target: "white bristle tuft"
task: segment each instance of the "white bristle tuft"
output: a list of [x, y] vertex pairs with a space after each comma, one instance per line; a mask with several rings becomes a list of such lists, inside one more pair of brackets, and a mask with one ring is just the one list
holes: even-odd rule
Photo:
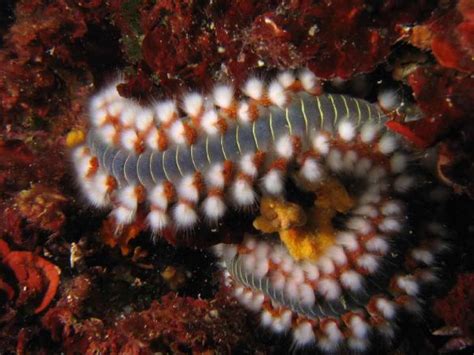
[[413, 186], [415, 182], [415, 178], [413, 176], [405, 175], [399, 175], [394, 182], [394, 187], [397, 192], [404, 193], [408, 192]]
[[318, 339], [318, 345], [323, 351], [328, 352], [335, 352], [344, 338], [344, 336], [341, 331], [337, 325], [335, 321], [329, 321], [323, 328], [324, 336]]
[[396, 153], [391, 157], [390, 162], [391, 171], [396, 174], [400, 174], [401, 173], [406, 169], [408, 161], [407, 156], [401, 153]]
[[294, 259], [287, 253], [285, 253], [282, 258], [281, 265], [281, 269], [286, 273], [290, 273], [292, 270], [294, 266]]
[[298, 285], [294, 280], [288, 279], [287, 278], [285, 285], [284, 291], [287, 298], [293, 301], [296, 301], [299, 295], [298, 294]]
[[120, 204], [126, 207], [131, 210], [136, 210], [137, 208], [138, 203], [138, 199], [136, 191], [136, 186], [134, 185], [130, 185], [125, 187], [118, 191], [117, 197]]
[[259, 100], [262, 98], [264, 90], [264, 85], [263, 81], [257, 78], [253, 77], [249, 79], [248, 79], [241, 90], [249, 97], [255, 100]]
[[119, 100], [122, 98], [117, 90], [117, 85], [118, 85], [122, 82], [120, 79], [118, 80], [107, 87], [101, 93], [105, 101], [109, 104], [114, 101]]
[[221, 108], [227, 109], [230, 108], [234, 99], [234, 90], [232, 86], [228, 85], [218, 85], [214, 87], [213, 92], [213, 96], [215, 105]]
[[218, 122], [219, 117], [216, 111], [214, 110], [207, 110], [203, 115], [201, 121], [201, 126], [206, 133], [210, 135], [214, 135], [218, 133], [219, 132], [219, 128], [217, 124]]
[[284, 288], [286, 280], [284, 275], [280, 272], [276, 271], [277, 272], [272, 272], [270, 277], [272, 286], [277, 290], [281, 290]]
[[238, 249], [236, 245], [230, 245], [224, 244], [224, 246], [222, 256], [224, 259], [225, 260], [230, 260], [234, 258], [237, 255]]
[[132, 129], [127, 129], [123, 131], [122, 130], [120, 137], [120, 141], [122, 146], [126, 149], [130, 151], [134, 151], [137, 143], [138, 141], [138, 137], [136, 131]]
[[300, 175], [309, 182], [314, 182], [318, 181], [322, 178], [323, 174], [323, 169], [320, 165], [315, 159], [311, 158], [306, 158], [300, 170]]
[[270, 246], [265, 242], [262, 242], [258, 243], [255, 250], [255, 254], [258, 260], [267, 260], [269, 255], [270, 250]]
[[308, 69], [304, 69], [299, 73], [298, 77], [304, 89], [305, 90], [311, 93], [313, 93], [316, 89], [318, 85], [318, 80], [314, 73]]
[[290, 159], [292, 157], [294, 153], [294, 149], [292, 140], [290, 136], [288, 135], [283, 135], [285, 136], [280, 137], [276, 143], [275, 148], [278, 155], [286, 159]]
[[336, 300], [341, 294], [341, 290], [339, 284], [336, 280], [329, 278], [323, 278], [318, 282], [317, 287], [319, 293], [327, 299], [327, 300], [332, 301]]
[[237, 112], [237, 116], [239, 120], [243, 123], [248, 123], [252, 121], [252, 119], [250, 111], [250, 104], [244, 101], [240, 101], [238, 107]]
[[284, 88], [283, 87], [278, 81], [274, 81], [269, 84], [268, 89], [268, 97], [273, 104], [281, 108], [285, 107], [288, 101], [288, 98]]
[[379, 104], [386, 112], [390, 112], [396, 110], [401, 104], [401, 98], [397, 91], [392, 89], [385, 89], [378, 94], [377, 99], [377, 100]]
[[397, 147], [397, 141], [395, 137], [392, 134], [386, 133], [381, 138], [378, 143], [378, 148], [381, 153], [387, 155], [391, 154]]
[[347, 257], [342, 247], [335, 245], [330, 247], [327, 251], [327, 256], [338, 266], [343, 266], [347, 264]]
[[382, 205], [381, 210], [382, 214], [386, 216], [398, 216], [402, 214], [403, 210], [402, 206], [400, 201], [387, 201]]
[[90, 120], [92, 124], [96, 127], [99, 127], [103, 125], [107, 122], [108, 116], [108, 114], [106, 110], [104, 109], [100, 109], [98, 110], [91, 110], [90, 115]]
[[305, 276], [308, 280], [313, 281], [317, 280], [319, 277], [319, 270], [317, 266], [313, 263], [308, 261], [306, 261], [301, 264], [301, 267], [303, 271]]
[[88, 146], [84, 144], [81, 144], [73, 149], [72, 152], [72, 159], [74, 160], [75, 164], [76, 165], [80, 163], [80, 161], [86, 158], [90, 158], [91, 157]]
[[122, 126], [122, 127], [127, 128], [135, 126], [135, 124], [136, 118], [140, 110], [140, 108], [137, 104], [133, 103], [131, 104], [126, 106], [121, 113], [119, 117], [119, 121]]
[[145, 139], [145, 144], [146, 142], [147, 147], [153, 150], [157, 150], [159, 149], [158, 140], [159, 136], [158, 135], [158, 130], [154, 127], [152, 127], [148, 133]]
[[386, 299], [386, 298], [381, 297], [376, 300], [375, 305], [378, 311], [382, 314], [384, 318], [385, 318], [389, 320], [395, 319], [394, 318], [396, 314], [396, 308], [394, 303]]
[[385, 239], [383, 236], [377, 235], [365, 241], [365, 247], [367, 251], [377, 253], [383, 255], [384, 255], [388, 252], [389, 248], [389, 244]]
[[349, 337], [347, 340], [347, 344], [350, 350], [355, 352], [362, 353], [366, 351], [369, 346], [369, 342], [368, 339], [362, 338], [353, 337]]
[[107, 100], [105, 99], [105, 95], [101, 92], [98, 93], [92, 96], [89, 102], [89, 108], [92, 112], [94, 110], [96, 111], [101, 109], [107, 104]]
[[277, 77], [278, 82], [281, 84], [284, 89], [288, 89], [295, 81], [296, 79], [294, 75], [291, 71], [285, 71], [280, 73], [279, 73]]
[[283, 258], [287, 253], [286, 249], [282, 246], [281, 245], [277, 245], [272, 248], [272, 251], [270, 255], [270, 258], [274, 264], [278, 265], [282, 263]]
[[222, 189], [224, 187], [225, 183], [225, 179], [224, 175], [223, 166], [222, 164], [215, 164], [209, 168], [209, 170], [206, 175], [206, 181], [209, 187], [214, 187]]
[[317, 265], [320, 271], [324, 274], [332, 274], [336, 269], [334, 263], [329, 257], [325, 256], [321, 256], [317, 261]]
[[105, 143], [109, 145], [113, 145], [116, 138], [117, 132], [117, 131], [113, 124], [106, 124], [99, 128], [98, 127], [98, 132], [99, 136], [103, 141]]
[[274, 332], [278, 334], [287, 332], [289, 329], [291, 325], [291, 321], [292, 315], [291, 311], [287, 310], [286, 310], [278, 317], [274, 317], [272, 322], [271, 327]]
[[259, 259], [257, 258], [255, 267], [253, 271], [254, 275], [258, 278], [262, 278], [266, 276], [269, 270], [269, 264], [268, 260], [264, 259]]
[[115, 118], [118, 118], [123, 110], [127, 105], [128, 104], [128, 100], [118, 99], [120, 100], [116, 100], [108, 105], [107, 110], [109, 114], [110, 115]]
[[378, 209], [371, 205], [360, 205], [362, 206], [356, 208], [353, 212], [356, 216], [357, 215], [368, 218], [376, 218], [379, 214]]
[[373, 191], [369, 191], [364, 193], [359, 197], [359, 202], [360, 204], [379, 203], [381, 199], [381, 195], [377, 192]]
[[360, 133], [360, 137], [363, 143], [370, 143], [374, 141], [378, 134], [378, 133], [382, 126], [374, 124], [370, 122], [366, 122], [362, 127]]
[[112, 210], [111, 214], [115, 220], [118, 226], [119, 225], [127, 225], [131, 223], [134, 220], [135, 216], [136, 210], [132, 210], [124, 206], [119, 206]]
[[144, 132], [150, 128], [154, 121], [153, 111], [147, 108], [146, 108], [144, 109], [140, 109], [136, 117], [135, 124], [136, 129], [140, 132]]
[[253, 178], [257, 176], [258, 172], [256, 164], [254, 162], [254, 155], [252, 154], [247, 154], [243, 156], [242, 157], [239, 163], [241, 169], [243, 173]]
[[174, 143], [179, 144], [185, 144], [186, 142], [185, 129], [184, 124], [182, 120], [175, 120], [171, 125], [167, 132], [168, 132], [170, 137]]
[[354, 138], [356, 133], [354, 125], [349, 121], [347, 120], [343, 120], [338, 126], [338, 133], [341, 138], [346, 141], [350, 141]]
[[377, 270], [379, 266], [379, 262], [376, 256], [375, 255], [366, 253], [358, 257], [356, 262], [358, 266], [362, 268], [371, 274], [373, 273]]
[[249, 182], [242, 178], [238, 178], [232, 185], [232, 195], [234, 200], [238, 206], [250, 206], [254, 204], [256, 200], [256, 194], [252, 186]]
[[361, 217], [352, 217], [347, 221], [346, 225], [349, 229], [353, 230], [359, 234], [364, 235], [366, 235], [372, 232], [373, 228], [372, 224], [367, 220]]
[[146, 219], [149, 226], [153, 233], [157, 233], [161, 231], [168, 226], [169, 222], [168, 214], [164, 211], [159, 209], [152, 209], [148, 214]]
[[83, 184], [83, 191], [91, 204], [99, 208], [106, 207], [110, 204], [110, 199], [107, 192], [108, 188], [106, 184], [107, 176], [99, 172], [94, 178], [92, 182], [90, 183]]
[[256, 312], [261, 310], [263, 303], [265, 299], [264, 295], [261, 293], [256, 293], [258, 294], [254, 294], [248, 305], [248, 308], [252, 311]]
[[246, 235], [244, 240], [243, 243], [245, 247], [246, 248], [250, 250], [255, 250], [256, 246], [257, 246], [257, 242], [255, 238], [254, 237], [250, 235]]
[[176, 102], [173, 101], [175, 100], [164, 100], [166, 101], [161, 101], [156, 103], [154, 107], [156, 115], [156, 117], [158, 121], [157, 123], [167, 124], [169, 123], [178, 116], [178, 111], [176, 107]]
[[315, 295], [314, 290], [311, 286], [305, 283], [303, 283], [298, 286], [299, 290], [299, 302], [303, 305], [308, 307], [312, 307], [314, 304], [316, 299]]
[[204, 200], [202, 204], [202, 208], [206, 217], [211, 221], [215, 221], [220, 218], [224, 215], [226, 210], [226, 206], [224, 202], [222, 197], [218, 196], [209, 196]]
[[304, 321], [297, 325], [293, 330], [293, 340], [296, 346], [299, 347], [305, 347], [315, 343], [316, 340], [314, 332], [310, 323], [306, 321]]
[[397, 233], [402, 231], [403, 226], [401, 222], [395, 218], [387, 217], [382, 220], [378, 225], [378, 229], [383, 232], [388, 233]]
[[351, 251], [349, 252], [355, 251], [359, 248], [359, 244], [356, 237], [355, 233], [351, 232], [349, 232], [343, 231], [345, 232], [341, 232], [337, 233], [336, 237], [336, 241], [338, 245], [343, 246], [346, 250]]
[[344, 272], [343, 272], [340, 277], [340, 281], [343, 287], [353, 292], [358, 292], [362, 290], [363, 284], [363, 279], [361, 275], [355, 271], [353, 270], [348, 270]]
[[304, 279], [304, 272], [302, 268], [297, 264], [295, 264], [292, 269], [290, 273], [289, 278], [299, 284], [303, 283]]
[[340, 151], [336, 149], [331, 149], [331, 150], [328, 155], [327, 160], [328, 165], [330, 169], [334, 172], [338, 172], [342, 170], [343, 168], [343, 164], [342, 155]]
[[87, 179], [92, 162], [94, 158], [92, 156], [88, 155], [86, 157], [80, 158], [76, 164], [76, 169], [79, 176], [80, 177], [84, 179]]
[[269, 194], [274, 195], [278, 195], [282, 194], [284, 187], [283, 175], [282, 171], [281, 171], [277, 169], [272, 169], [264, 175], [262, 179], [262, 185], [265, 191]]
[[404, 291], [409, 295], [412, 296], [416, 296], [419, 292], [420, 291], [419, 286], [415, 279], [412, 275], [408, 275], [404, 276], [401, 276], [397, 277], [396, 282], [397, 286]]
[[352, 316], [349, 323], [350, 323], [350, 328], [353, 336], [360, 339], [363, 339], [367, 338], [370, 329], [368, 325], [360, 316], [356, 315], [355, 315], [353, 316]]
[[180, 198], [195, 203], [199, 200], [199, 191], [197, 187], [196, 186], [194, 176], [190, 175], [182, 178], [180, 183], [179, 183], [177, 191]]
[[202, 112], [203, 111], [204, 99], [202, 95], [196, 92], [192, 92], [185, 95], [184, 96], [182, 102], [183, 100], [183, 110], [191, 117], [195, 117], [199, 116]]
[[261, 313], [261, 318], [260, 320], [263, 327], [270, 327], [273, 321], [273, 317], [269, 311], [265, 310]]
[[416, 248], [411, 251], [411, 255], [413, 259], [419, 262], [423, 263], [427, 265], [431, 265], [435, 262], [434, 254], [430, 251], [424, 248]]
[[194, 208], [188, 203], [182, 202], [178, 202], [173, 210], [173, 218], [178, 229], [187, 229], [193, 226], [198, 221], [198, 217], [196, 212]]
[[92, 185], [99, 195], [105, 195], [108, 191], [109, 187], [108, 186], [108, 182], [109, 178], [108, 174], [102, 171], [100, 171], [93, 177], [92, 184]]
[[330, 147], [329, 139], [327, 135], [318, 133], [312, 140], [313, 148], [322, 155], [326, 155], [329, 151]]
[[153, 187], [151, 191], [148, 195], [150, 204], [163, 210], [166, 210], [169, 202], [165, 192], [165, 188], [164, 184], [159, 184], [154, 187]]

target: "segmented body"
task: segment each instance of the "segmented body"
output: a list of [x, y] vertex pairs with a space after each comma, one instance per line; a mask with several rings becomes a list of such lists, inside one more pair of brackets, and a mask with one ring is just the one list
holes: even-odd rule
[[[443, 242], [422, 242], [412, 235], [414, 248], [407, 250], [397, 249], [398, 241], [405, 238], [411, 223], [405, 212], [407, 208], [406, 195], [415, 185], [413, 170], [410, 166], [411, 154], [384, 125], [387, 118], [378, 107], [363, 100], [336, 94], [321, 94], [314, 76], [305, 70], [297, 80], [291, 73], [284, 73], [266, 87], [258, 79], [250, 79], [238, 96], [230, 86], [216, 86], [212, 96], [203, 96], [193, 93], [183, 96], [181, 111], [176, 101], [165, 100], [146, 108], [119, 96], [114, 85], [98, 93], [91, 101], [91, 128], [85, 143], [75, 148], [73, 157], [79, 182], [86, 197], [98, 207], [113, 207], [112, 214], [119, 225], [132, 222], [138, 208], [149, 209], [147, 220], [153, 232], [159, 233], [166, 227], [191, 228], [201, 220], [218, 221], [225, 213], [228, 205], [239, 208], [256, 205], [262, 195], [284, 197], [285, 178], [290, 175], [305, 183], [314, 184], [331, 176], [344, 181], [356, 201], [342, 227], [335, 232], [333, 245], [315, 259], [297, 261], [274, 236], [247, 238], [243, 245], [221, 245], [217, 248], [227, 271], [227, 281], [233, 287], [235, 296], [248, 308], [262, 312], [262, 324], [278, 333], [291, 330], [297, 345], [317, 344], [323, 351], [333, 351], [344, 345], [356, 351], [366, 350], [374, 329], [388, 339], [393, 336], [397, 314], [402, 309], [418, 311], [418, 295], [426, 284], [436, 279], [432, 269], [436, 254], [444, 250]], [[442, 237], [441, 228], [432, 224], [424, 235]]]
[[175, 145], [163, 151], [148, 149], [142, 153], [138, 153], [104, 143], [93, 129], [89, 132], [87, 144], [92, 154], [98, 158], [99, 166], [116, 179], [120, 188], [132, 185], [140, 184], [150, 190], [156, 185], [167, 181], [176, 184], [180, 179], [198, 172], [204, 175], [213, 165], [229, 161], [236, 163], [245, 155], [260, 152], [269, 153], [267, 165], [279, 157], [275, 150], [276, 143], [282, 137], [288, 136], [297, 137], [303, 147], [310, 148], [312, 139], [321, 131], [332, 134], [339, 121], [347, 120], [357, 127], [366, 122], [373, 122], [379, 124], [386, 119], [380, 109], [362, 100], [341, 95], [329, 95], [313, 96], [306, 93], [299, 93], [293, 97], [290, 105], [284, 109], [274, 106], [260, 108], [259, 118], [251, 123], [238, 123], [227, 129], [225, 133], [212, 135], [202, 135], [194, 144]]

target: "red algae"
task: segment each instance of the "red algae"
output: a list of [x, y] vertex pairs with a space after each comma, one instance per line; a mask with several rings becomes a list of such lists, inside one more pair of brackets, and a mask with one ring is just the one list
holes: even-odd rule
[[54, 340], [63, 342], [65, 353], [81, 352], [88, 353], [100, 351], [111, 351], [115, 353], [134, 353], [147, 354], [159, 351], [178, 353], [194, 352], [224, 351], [236, 345], [243, 336], [248, 337], [246, 325], [246, 314], [235, 304], [230, 304], [222, 295], [211, 301], [178, 296], [174, 293], [169, 293], [157, 301], [153, 301], [148, 309], [121, 315], [118, 319], [101, 320], [97, 318], [83, 318], [83, 311], [87, 297], [91, 290], [91, 278], [77, 277], [70, 285], [62, 298], [58, 301], [58, 305], [47, 312], [42, 320], [43, 325], [50, 330]]
[[460, 274], [457, 279], [456, 283], [445, 298], [443, 298], [435, 302], [434, 308], [436, 313], [445, 320], [446, 324], [460, 326], [465, 333], [472, 336], [474, 331], [473, 327], [474, 321], [472, 312], [464, 312], [468, 309], [472, 309], [474, 306], [474, 291], [471, 286], [474, 278], [474, 274], [470, 273]]
[[[0, 251], [2, 259], [1, 262], [6, 266], [11, 269], [15, 276], [18, 286], [19, 293], [16, 302], [17, 307], [22, 307], [28, 304], [42, 294], [41, 303], [34, 309], [34, 313], [40, 313], [50, 304], [56, 293], [59, 283], [59, 269], [53, 264], [45, 259], [27, 251], [11, 251], [7, 243], [0, 239]], [[13, 288], [6, 283], [5, 281], [1, 280], [2, 288], [7, 294], [9, 300], [13, 299]]]

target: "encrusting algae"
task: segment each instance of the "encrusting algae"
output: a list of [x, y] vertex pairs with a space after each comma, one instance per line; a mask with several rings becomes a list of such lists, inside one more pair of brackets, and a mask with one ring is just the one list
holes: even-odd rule
[[281, 240], [285, 245], [292, 257], [296, 260], [314, 260], [333, 244], [336, 231], [333, 225], [333, 219], [337, 213], [345, 213], [353, 207], [354, 203], [343, 185], [335, 179], [327, 179], [320, 183], [305, 186], [317, 195], [313, 207], [306, 213], [303, 208], [297, 204], [286, 201], [282, 199], [267, 196], [262, 198], [260, 209], [261, 215], [255, 219], [253, 226], [258, 230], [264, 233], [278, 233]]

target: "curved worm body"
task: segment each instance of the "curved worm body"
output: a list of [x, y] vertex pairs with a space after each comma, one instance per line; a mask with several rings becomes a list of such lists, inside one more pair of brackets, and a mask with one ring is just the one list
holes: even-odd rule
[[183, 118], [174, 101], [161, 101], [150, 107], [143, 108], [131, 101], [120, 97], [113, 86], [104, 90], [91, 99], [90, 117], [92, 125], [85, 144], [76, 148], [73, 155], [81, 186], [86, 196], [98, 207], [114, 206], [113, 214], [120, 225], [132, 222], [139, 204], [146, 203], [151, 211], [147, 219], [152, 230], [158, 232], [171, 225], [180, 228], [190, 228], [200, 219], [199, 206], [205, 219], [214, 221], [222, 217], [229, 202], [236, 207], [252, 206], [258, 200], [257, 188], [262, 194], [281, 195], [289, 164], [296, 162], [301, 168], [301, 173], [311, 180], [318, 179], [323, 172], [318, 163], [327, 153], [333, 137], [342, 137], [342, 141], [349, 142], [354, 138], [356, 130], [364, 126], [369, 133], [367, 140], [376, 152], [385, 149], [391, 153], [393, 142], [389, 139], [388, 145], [383, 143], [382, 124], [386, 117], [377, 107], [361, 100], [341, 95], [314, 95], [316, 81], [308, 82], [309, 73], [305, 72], [300, 81], [293, 79], [290, 86], [287, 79], [273, 82], [266, 89], [262, 86], [259, 93], [254, 82], [249, 80], [247, 91], [248, 99], [236, 100], [232, 87], [217, 86], [213, 97], [205, 97], [192, 93], [183, 98]]
[[[329, 220], [330, 240], [317, 254], [311, 250], [311, 242], [304, 248], [278, 239], [268, 233], [257, 237], [247, 237], [242, 245], [218, 245], [215, 249], [225, 268], [226, 281], [239, 301], [249, 309], [261, 312], [261, 324], [277, 333], [291, 332], [296, 346], [316, 345], [323, 351], [333, 352], [345, 347], [355, 351], [367, 351], [372, 337], [378, 335], [390, 340], [394, 336], [398, 314], [403, 311], [419, 312], [419, 296], [430, 282], [436, 281], [435, 266], [436, 256], [445, 249], [443, 228], [436, 224], [425, 225], [411, 221], [407, 193], [415, 190], [418, 171], [411, 153], [384, 125], [387, 118], [377, 106], [362, 100], [342, 95], [320, 93], [319, 83], [311, 72], [303, 71], [297, 76], [285, 71], [266, 87], [261, 80], [250, 78], [238, 93], [230, 85], [217, 85], [209, 97], [190, 92], [178, 100], [165, 100], [146, 107], [120, 97], [113, 85], [97, 93], [90, 101], [91, 128], [84, 143], [74, 149], [73, 158], [79, 182], [86, 197], [97, 207], [113, 207], [112, 214], [119, 225], [133, 222], [138, 208], [149, 209], [147, 220], [152, 232], [157, 233], [170, 226], [180, 229], [192, 228], [201, 218], [214, 223], [225, 214], [228, 204], [239, 208], [252, 206], [267, 197], [284, 199], [285, 177], [291, 176], [300, 187], [324, 185], [324, 181], [335, 179], [342, 183], [353, 201], [339, 226]], [[315, 231], [325, 230], [321, 224]]]
[[356, 128], [366, 122], [380, 123], [386, 119], [378, 108], [362, 100], [340, 95], [323, 95], [315, 97], [305, 93], [294, 95], [291, 105], [283, 109], [276, 106], [261, 109], [260, 118], [248, 124], [237, 124], [227, 129], [225, 133], [200, 137], [193, 145], [176, 145], [163, 151], [149, 150], [139, 153], [108, 145], [101, 140], [93, 130], [89, 133], [87, 143], [93, 155], [98, 158], [100, 167], [116, 179], [120, 187], [139, 184], [151, 190], [155, 185], [166, 182], [175, 182], [187, 176], [197, 173], [205, 174], [212, 166], [226, 161], [237, 162], [245, 155], [260, 152], [271, 153], [276, 160], [275, 145], [278, 140], [287, 136], [297, 137], [303, 146], [308, 147], [319, 132], [332, 133], [337, 125], [338, 120], [344, 120]]

